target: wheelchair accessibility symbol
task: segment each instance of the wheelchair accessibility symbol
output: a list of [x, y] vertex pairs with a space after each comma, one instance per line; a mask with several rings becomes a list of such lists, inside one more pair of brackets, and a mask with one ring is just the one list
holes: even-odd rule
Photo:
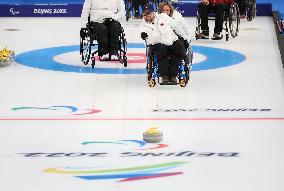
[[[79, 45], [66, 46], [54, 47], [34, 50], [22, 53], [17, 55], [15, 59], [17, 63], [30, 67], [47, 70], [59, 71], [64, 72], [86, 73], [109, 74], [146, 74], [146, 69], [145, 46], [143, 43], [128, 43], [127, 49], [135, 49], [136, 52], [127, 54], [129, 63], [128, 67], [122, 67], [124, 66], [113, 68], [115, 67], [97, 67], [93, 68], [90, 66], [84, 66], [84, 64], [80, 65], [71, 65], [54, 59], [61, 55], [70, 53], [74, 52], [79, 56]], [[245, 56], [237, 52], [229, 50], [217, 48], [201, 46], [196, 46], [192, 46], [193, 54], [193, 62], [192, 71], [200, 71], [204, 70], [217, 69], [234, 65], [239, 64], [245, 60]], [[206, 58], [198, 62], [194, 62], [195, 53], [199, 54], [204, 56]], [[133, 67], [130, 65], [139, 63], [139, 65], [144, 64], [142, 69], [141, 67]]]

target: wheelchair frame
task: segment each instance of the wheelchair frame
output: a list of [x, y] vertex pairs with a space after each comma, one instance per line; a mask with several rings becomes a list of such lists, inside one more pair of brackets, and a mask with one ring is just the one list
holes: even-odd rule
[[[147, 78], [149, 87], [154, 87], [156, 84], [156, 79], [157, 79], [159, 84], [162, 85], [174, 85], [172, 84], [164, 84], [160, 83], [160, 76], [158, 70], [159, 66], [158, 62], [157, 57], [153, 51], [153, 45], [147, 45], [146, 47], [147, 63], [146, 68], [147, 74]], [[191, 45], [190, 45], [186, 51], [186, 58], [183, 59], [179, 65], [178, 79], [178, 83], [181, 87], [185, 87], [188, 83], [190, 79], [190, 74], [192, 67], [193, 53]]]
[[[85, 33], [85, 37], [83, 38], [80, 37], [80, 49], [81, 61], [86, 65], [88, 65], [90, 58], [92, 62], [91, 65], [93, 69], [95, 65], [95, 56], [98, 52], [98, 49], [93, 52], [92, 51], [92, 46], [97, 46], [98, 48], [98, 43], [94, 43], [97, 41], [97, 35], [93, 32], [91, 31], [94, 31], [91, 22], [88, 22]], [[126, 57], [127, 49], [127, 43], [123, 27], [121, 27], [121, 31], [119, 37], [120, 48], [122, 46], [119, 51], [119, 59], [118, 61], [122, 64], [124, 64], [124, 67], [127, 67], [127, 55]]]
[[248, 21], [252, 21], [253, 17], [254, 19], [256, 15], [256, 0], [246, 0], [246, 9], [247, 19]]
[[[240, 21], [240, 15], [239, 8], [237, 4], [238, 3], [233, 3], [229, 5], [229, 8], [224, 11], [223, 26], [223, 30], [225, 30], [226, 37], [226, 41], [228, 41], [229, 37], [229, 32], [231, 35], [231, 37], [236, 38], [234, 37], [238, 36]], [[199, 15], [199, 11], [197, 9], [196, 32], [195, 30], [195, 34], [196, 40], [200, 39], [198, 36], [199, 33], [201, 33], [201, 19]], [[212, 14], [216, 14], [214, 13], [209, 13], [208, 20], [214, 20], [215, 22], [215, 15], [213, 16], [209, 15]], [[225, 28], [224, 26], [225, 24]]]

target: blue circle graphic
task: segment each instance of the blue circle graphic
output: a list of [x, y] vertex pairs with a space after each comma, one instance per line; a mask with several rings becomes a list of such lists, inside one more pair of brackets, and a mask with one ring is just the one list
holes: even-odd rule
[[[15, 59], [17, 63], [30, 67], [41, 69], [57, 71], [68, 72], [87, 73], [110, 74], [146, 74], [146, 68], [98, 68], [84, 67], [83, 62], [81, 66], [77, 66], [65, 64], [55, 61], [53, 58], [58, 55], [70, 52], [79, 51], [79, 45], [72, 45], [70, 46], [64, 46], [47, 48], [34, 50], [22, 53], [17, 55]], [[206, 56], [206, 59], [198, 63], [194, 63], [192, 67], [192, 71], [198, 71], [205, 70], [214, 69], [231, 66], [240, 63], [245, 60], [245, 56], [237, 52], [232, 51], [224, 49], [215, 48], [202, 46], [192, 46], [193, 52], [201, 54]], [[145, 48], [145, 45], [142, 43], [128, 43], [128, 48]]]

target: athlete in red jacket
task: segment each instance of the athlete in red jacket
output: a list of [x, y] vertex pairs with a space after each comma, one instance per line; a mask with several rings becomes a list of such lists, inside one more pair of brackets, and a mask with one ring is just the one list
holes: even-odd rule
[[208, 13], [214, 12], [215, 14], [216, 12], [215, 19], [215, 24], [214, 33], [212, 39], [215, 40], [221, 40], [223, 37], [222, 33], [223, 27], [223, 18], [225, 6], [225, 4], [229, 4], [233, 2], [233, 0], [202, 0], [200, 4], [198, 6], [198, 13], [201, 19], [201, 27], [202, 33], [197, 34], [197, 37], [200, 38], [205, 39], [209, 39], [209, 35], [208, 18]]

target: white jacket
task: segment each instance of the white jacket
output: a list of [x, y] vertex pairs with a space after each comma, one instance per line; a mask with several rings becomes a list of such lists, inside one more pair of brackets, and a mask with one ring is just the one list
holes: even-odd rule
[[144, 32], [148, 34], [147, 42], [148, 46], [149, 44], [153, 45], [159, 43], [164, 44], [168, 46], [174, 44], [172, 43], [178, 39], [178, 35], [186, 39], [187, 37], [184, 31], [180, 25], [171, 17], [164, 13], [159, 14], [155, 13], [155, 18], [153, 22], [154, 23], [149, 23], [144, 20], [144, 18], [139, 27], [140, 33]]
[[125, 8], [124, 1], [122, 0], [85, 0], [82, 11], [81, 16], [81, 27], [84, 28], [88, 22], [88, 18], [90, 14], [90, 21], [98, 22], [99, 23], [103, 23], [105, 18], [111, 18], [117, 21], [125, 17]]
[[188, 24], [183, 17], [180, 12], [179, 12], [175, 10], [173, 12], [172, 18], [177, 22], [178, 22], [183, 29], [186, 34], [187, 38], [186, 39], [190, 41], [190, 28]]

